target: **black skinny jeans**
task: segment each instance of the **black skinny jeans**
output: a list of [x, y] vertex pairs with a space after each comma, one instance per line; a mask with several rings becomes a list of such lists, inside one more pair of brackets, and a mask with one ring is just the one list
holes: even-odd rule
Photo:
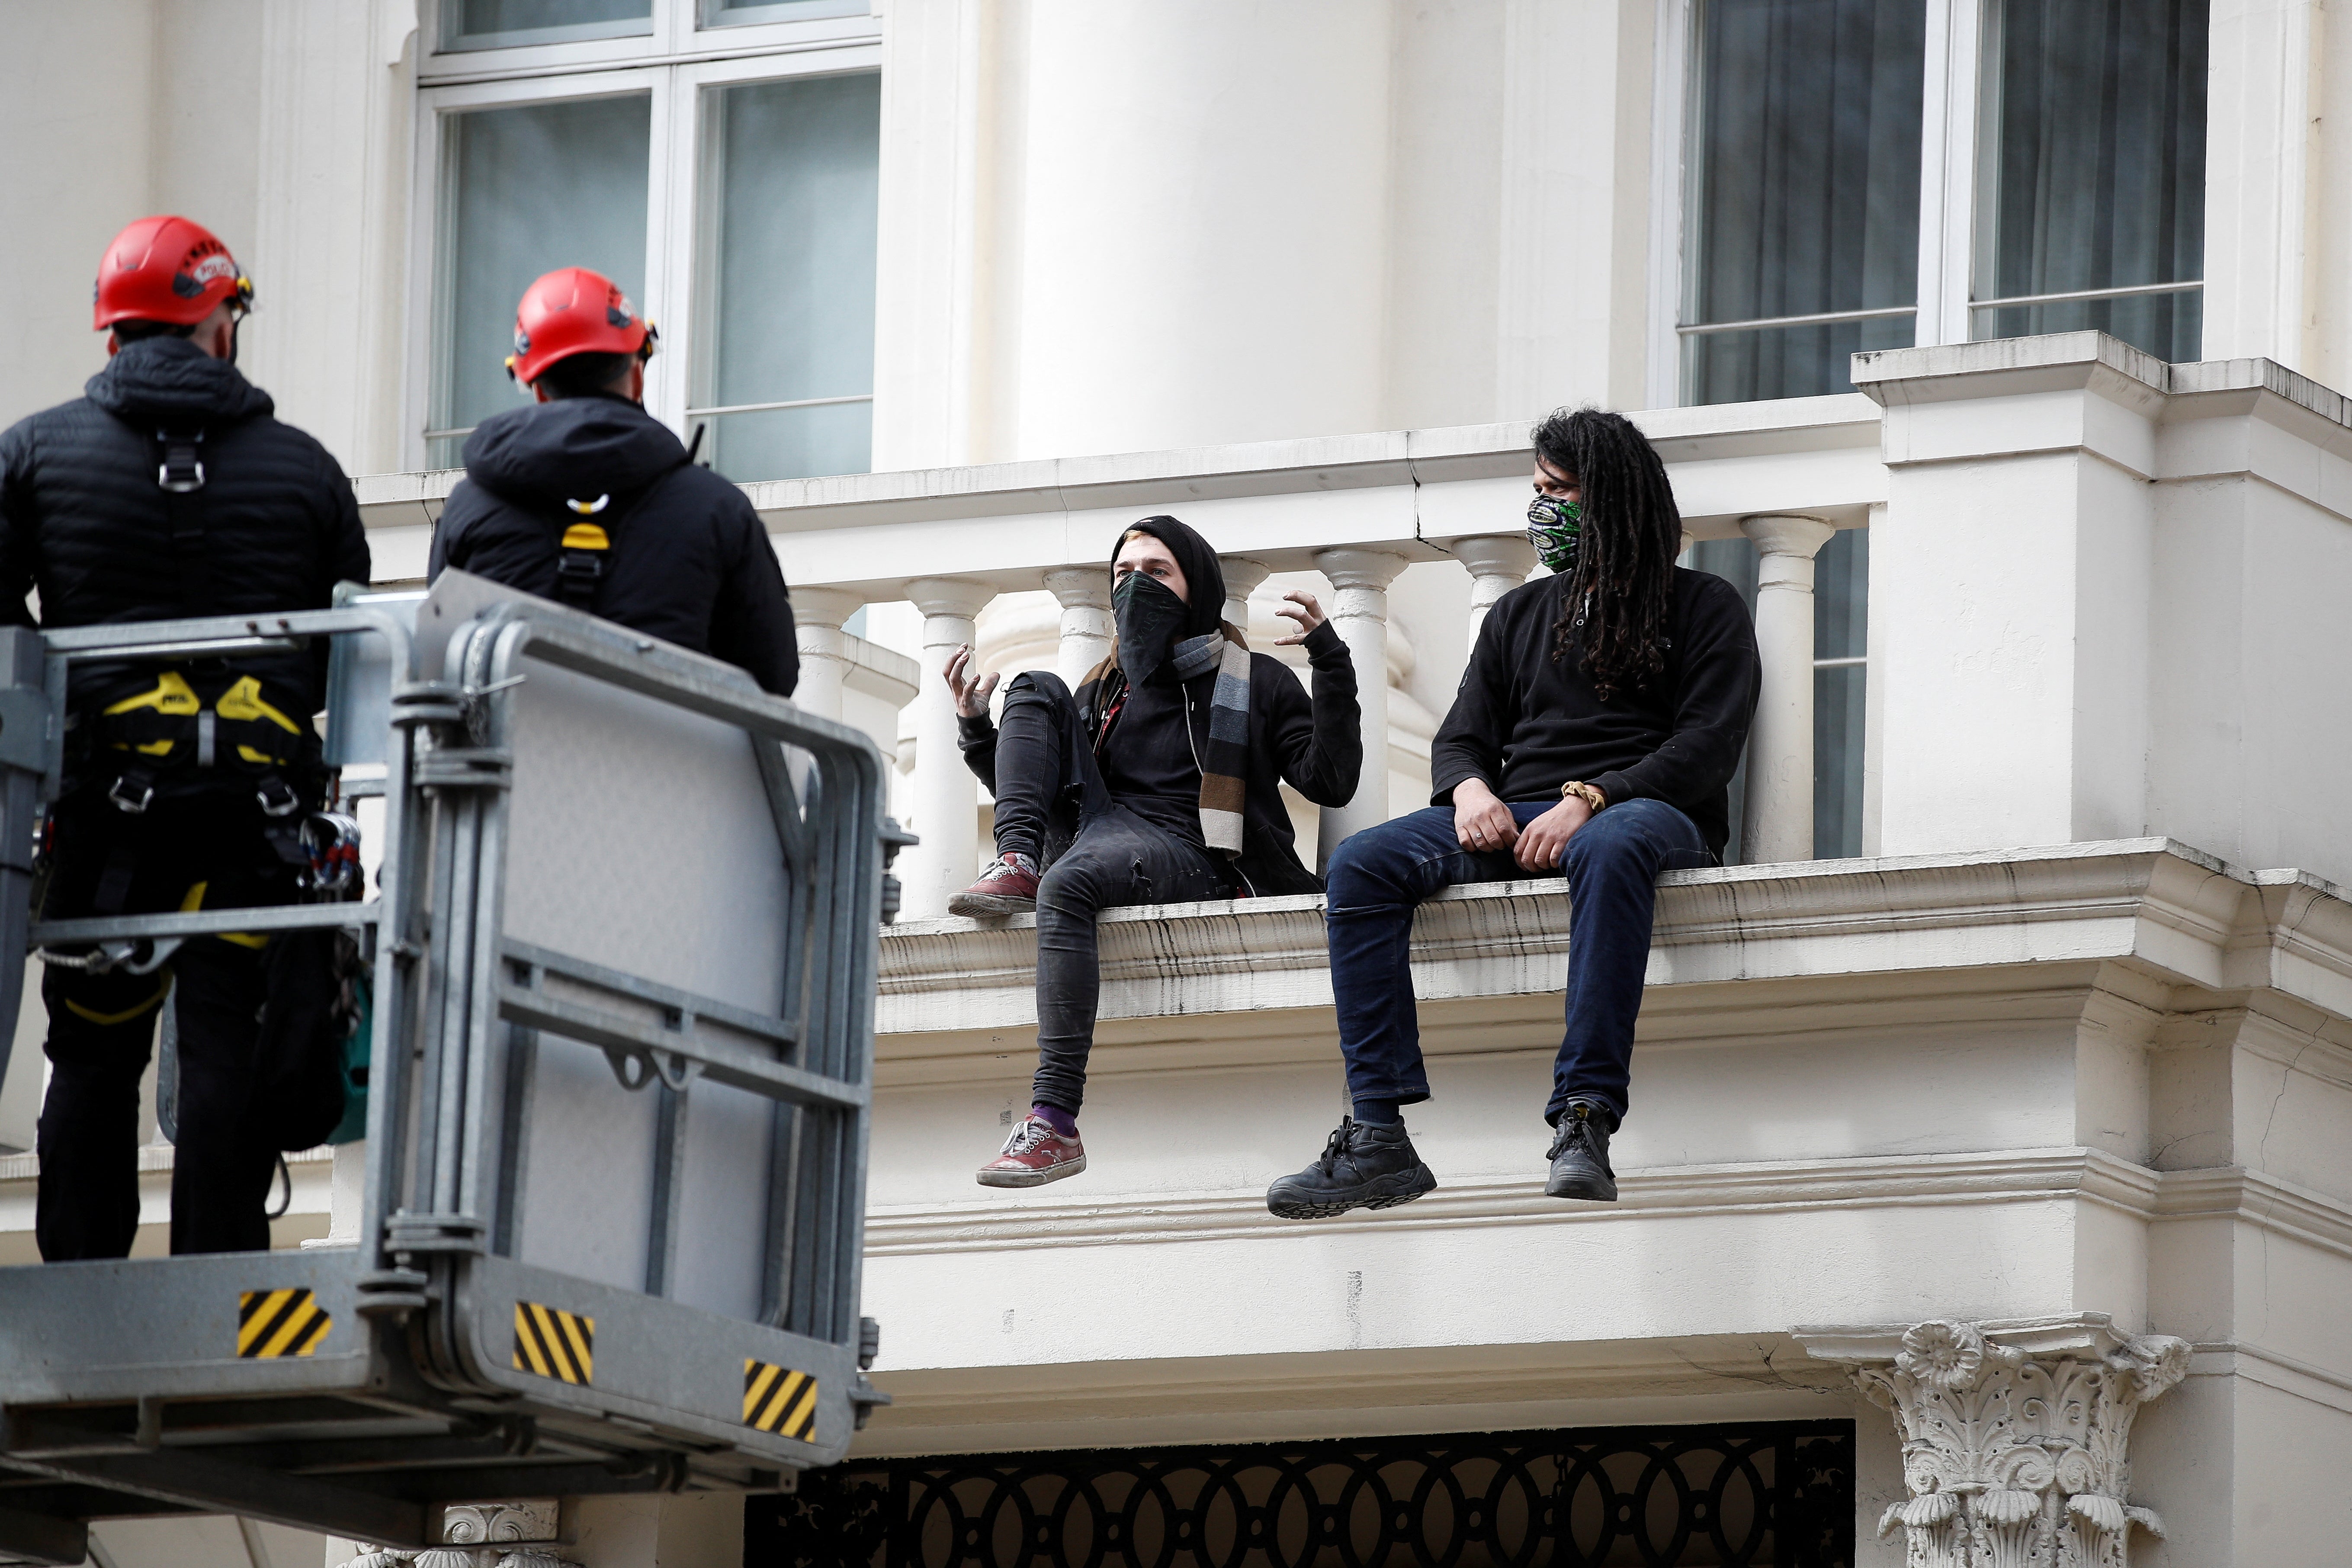
[[1107, 907], [1229, 899], [1236, 885], [1223, 858], [1167, 832], [1118, 804], [1108, 794], [1068, 688], [1052, 674], [1034, 671], [1017, 676], [1007, 691], [996, 750], [995, 841], [999, 853], [1020, 852], [1047, 861], [1037, 895], [1037, 1003], [1039, 1061], [1033, 1099], [1076, 1115], [1081, 1107], [1100, 990], [1097, 919]]
[[[165, 994], [174, 995], [178, 1053], [177, 1130], [171, 1200], [171, 1249], [174, 1254], [268, 1249], [266, 1207], [277, 1165], [277, 1138], [251, 1110], [258, 1015], [265, 996], [263, 938], [228, 936], [188, 940], [158, 973], [95, 974], [52, 965], [43, 975], [51, 1077], [37, 1126], [37, 1243], [47, 1261], [127, 1257], [136, 1234], [140, 1211], [136, 1156], [139, 1091]], [[122, 814], [88, 787], [58, 803], [53, 869], [44, 911], [48, 919], [243, 907], [294, 901], [293, 876], [267, 846], [251, 782], [158, 798], [144, 815]]]

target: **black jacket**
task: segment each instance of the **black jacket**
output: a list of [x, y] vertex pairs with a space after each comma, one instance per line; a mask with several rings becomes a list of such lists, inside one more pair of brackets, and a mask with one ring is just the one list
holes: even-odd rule
[[1577, 657], [1552, 658], [1552, 628], [1561, 611], [1567, 578], [1553, 574], [1509, 592], [1494, 605], [1484, 623], [1454, 704], [1432, 743], [1433, 805], [1449, 805], [1454, 786], [1469, 777], [1482, 778], [1503, 801], [1556, 800], [1562, 784], [1577, 779], [1598, 786], [1612, 804], [1634, 797], [1661, 799], [1688, 814], [1718, 858], [1728, 837], [1727, 786], [1737, 769], [1758, 700], [1761, 673], [1750, 616], [1736, 588], [1712, 574], [1675, 568], [1664, 672], [1643, 690], [1601, 702]]
[[677, 437], [633, 402], [592, 395], [518, 408], [483, 420], [464, 447], [467, 478], [457, 486], [436, 526], [428, 576], [452, 566], [547, 599], [557, 598], [562, 535], [573, 518], [564, 502], [609, 495], [614, 508], [628, 507], [610, 527], [614, 542], [590, 609], [602, 617], [747, 669], [765, 690], [788, 697], [797, 682], [798, 658], [793, 621], [782, 571], [759, 517], [740, 489], [707, 468], [693, 466]]
[[[272, 417], [273, 402], [233, 367], [183, 339], [163, 336], [127, 345], [87, 384], [84, 397], [28, 416], [0, 435], [0, 624], [35, 626], [25, 595], [38, 590], [41, 626], [64, 627], [171, 618], [184, 613], [167, 495], [158, 485], [158, 428], [203, 429], [201, 512], [214, 614], [261, 614], [329, 607], [337, 581], [368, 582], [371, 558], [350, 482], [333, 458], [313, 437]], [[235, 662], [317, 710], [322, 703], [323, 641], [315, 655], [259, 656]], [[89, 669], [77, 680], [77, 700], [109, 692], [127, 679], [152, 680], [118, 669]]]
[[[1249, 892], [1260, 896], [1319, 891], [1322, 883], [1298, 857], [1290, 818], [1278, 787], [1285, 781], [1318, 806], [1341, 806], [1354, 795], [1363, 760], [1356, 677], [1347, 645], [1327, 620], [1302, 643], [1316, 676], [1312, 700], [1294, 672], [1280, 660], [1262, 653], [1251, 654], [1250, 754], [1242, 854], [1234, 864]], [[960, 719], [960, 744], [968, 765], [993, 791], [997, 731], [989, 718]], [[1187, 683], [1194, 742], [1205, 748], [1213, 671]], [[1087, 733], [1093, 732], [1100, 682], [1088, 680], [1074, 693]], [[1119, 744], [1117, 726], [1105, 744]], [[1213, 604], [1223, 603], [1221, 584]]]

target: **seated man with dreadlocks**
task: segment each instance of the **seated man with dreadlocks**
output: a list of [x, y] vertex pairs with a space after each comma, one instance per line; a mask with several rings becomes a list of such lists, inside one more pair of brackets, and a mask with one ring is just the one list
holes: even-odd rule
[[1153, 516], [1123, 530], [1111, 564], [1115, 648], [1072, 693], [1050, 672], [1023, 672], [1008, 686], [1001, 731], [986, 717], [995, 678], [980, 679], [961, 648], [944, 671], [959, 705], [961, 746], [969, 763], [993, 793], [996, 858], [977, 883], [950, 900], [950, 912], [981, 918], [1036, 910], [1038, 1062], [1032, 1110], [976, 1178], [984, 1186], [1030, 1187], [1075, 1174], [1087, 1165], [1076, 1127], [1098, 998], [1097, 916], [1106, 907], [1315, 891], [1319, 884], [1298, 860], [1280, 782], [1318, 805], [1341, 805], [1354, 795], [1362, 754], [1354, 673], [1348, 648], [1308, 593], [1292, 591], [1278, 610], [1300, 628], [1279, 642], [1302, 645], [1315, 675], [1312, 700], [1281, 660], [1249, 651], [1240, 631], [1222, 620], [1226, 594], [1217, 555], [1195, 531], [1171, 516]]
[[1405, 1203], [1437, 1185], [1403, 1128], [1399, 1107], [1428, 1099], [1407, 950], [1414, 907], [1450, 885], [1564, 874], [1571, 900], [1565, 1028], [1545, 1118], [1554, 1125], [1548, 1195], [1607, 1202], [1617, 1196], [1607, 1142], [1626, 1111], [1630, 1058], [1650, 945], [1655, 879], [1661, 871], [1715, 864], [1728, 837], [1727, 793], [1758, 701], [1760, 671], [1749, 614], [1729, 583], [1675, 565], [1681, 523], [1661, 458], [1626, 418], [1590, 409], [1556, 412], [1537, 428], [1530, 534], [1550, 574], [1506, 594], [1485, 619], [1455, 701], [1432, 745], [1433, 807], [1351, 836], [1328, 866], [1327, 929], [1339, 1029], [1353, 1106], [1316, 1163], [1270, 1187], [1267, 1205], [1277, 1217], [1311, 1218]]

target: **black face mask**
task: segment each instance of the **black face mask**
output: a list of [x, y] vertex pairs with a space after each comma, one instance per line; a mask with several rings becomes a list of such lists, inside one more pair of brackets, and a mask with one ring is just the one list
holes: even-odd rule
[[1112, 608], [1117, 633], [1119, 668], [1132, 685], [1145, 681], [1169, 656], [1184, 627], [1189, 613], [1187, 604], [1158, 579], [1140, 570], [1129, 573], [1118, 580], [1112, 592]]

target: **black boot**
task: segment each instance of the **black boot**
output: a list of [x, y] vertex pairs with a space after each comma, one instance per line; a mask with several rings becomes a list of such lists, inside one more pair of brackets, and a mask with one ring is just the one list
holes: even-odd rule
[[1550, 1197], [1604, 1202], [1616, 1202], [1617, 1191], [1607, 1149], [1615, 1121], [1606, 1108], [1594, 1101], [1578, 1100], [1570, 1101], [1556, 1122], [1556, 1135], [1547, 1157], [1552, 1162], [1545, 1190]]
[[1344, 1116], [1319, 1159], [1299, 1173], [1276, 1181], [1268, 1190], [1267, 1205], [1273, 1215], [1292, 1219], [1336, 1216], [1356, 1207], [1384, 1208], [1404, 1203], [1436, 1188], [1435, 1178], [1416, 1154], [1404, 1127], [1363, 1124]]

